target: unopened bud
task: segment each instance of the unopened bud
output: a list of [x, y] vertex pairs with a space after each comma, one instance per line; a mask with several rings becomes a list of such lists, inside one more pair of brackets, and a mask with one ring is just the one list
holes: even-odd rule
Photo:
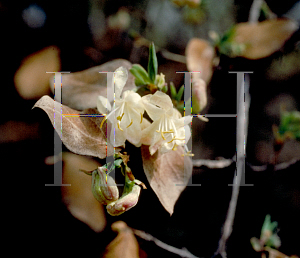
[[93, 171], [92, 174], [92, 192], [94, 196], [101, 204], [106, 205], [119, 199], [119, 192], [114, 179], [110, 176], [106, 174], [106, 168], [104, 167], [98, 167], [98, 169]]
[[162, 90], [162, 89], [165, 85], [165, 75], [162, 73], [159, 74], [161, 75], [156, 75], [155, 83], [157, 87], [161, 90]]
[[138, 185], [134, 185], [129, 193], [127, 193], [121, 196], [121, 198], [116, 201], [111, 203], [106, 207], [109, 214], [113, 216], [117, 216], [132, 208], [137, 204], [139, 197], [141, 189], [142, 188]]

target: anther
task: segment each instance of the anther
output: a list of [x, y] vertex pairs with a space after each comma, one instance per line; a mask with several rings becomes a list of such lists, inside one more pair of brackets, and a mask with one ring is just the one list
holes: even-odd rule
[[132, 118], [130, 124], [125, 128], [127, 128], [131, 126], [133, 122]]
[[193, 157], [194, 155], [194, 154], [190, 152], [192, 151], [188, 151], [188, 152], [181, 155], [182, 156], [188, 156]]
[[117, 117], [117, 120], [121, 121], [124, 115], [124, 113], [122, 113], [122, 115]]
[[143, 118], [143, 114], [141, 112], [141, 119], [140, 123], [142, 123]]

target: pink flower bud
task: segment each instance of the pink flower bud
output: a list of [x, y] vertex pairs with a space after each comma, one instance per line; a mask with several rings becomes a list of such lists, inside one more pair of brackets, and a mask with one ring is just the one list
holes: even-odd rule
[[92, 192], [94, 196], [101, 204], [106, 205], [119, 199], [119, 192], [114, 179], [110, 176], [106, 174], [106, 168], [104, 167], [98, 167], [98, 169], [93, 171], [92, 174]]
[[106, 207], [107, 209], [107, 211], [110, 215], [115, 216], [121, 215], [121, 214], [130, 209], [136, 205], [138, 201], [141, 189], [142, 188], [138, 185], [134, 185], [132, 188], [131, 192], [121, 196], [121, 198], [116, 201], [111, 203]]

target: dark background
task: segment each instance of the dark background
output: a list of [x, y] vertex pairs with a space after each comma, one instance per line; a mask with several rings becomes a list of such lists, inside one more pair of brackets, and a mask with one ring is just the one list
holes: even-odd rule
[[[132, 62], [147, 64], [147, 49], [137, 53], [128, 34], [124, 32], [110, 42], [112, 47], [101, 48], [101, 44], [94, 41], [87, 22], [91, 2], [78, 0], [72, 1], [0, 1], [1, 59], [1, 84], [2, 88], [0, 106], [2, 110], [0, 121], [1, 131], [0, 152], [2, 172], [6, 188], [4, 202], [7, 207], [5, 214], [9, 222], [8, 232], [16, 246], [23, 247], [11, 249], [12, 253], [19, 251], [25, 254], [38, 253], [40, 257], [48, 256], [63, 257], [98, 257], [105, 247], [116, 235], [110, 231], [110, 224], [117, 220], [124, 220], [129, 226], [146, 231], [165, 242], [180, 248], [185, 247], [194, 254], [201, 257], [211, 257], [216, 250], [227, 211], [232, 189], [227, 184], [231, 183], [235, 172], [235, 165], [222, 169], [211, 170], [204, 168], [194, 168], [193, 182], [202, 184], [202, 187], [187, 187], [179, 198], [172, 218], [163, 208], [150, 187], [142, 192], [140, 200], [136, 207], [117, 218], [107, 216], [107, 227], [102, 233], [95, 233], [88, 226], [74, 218], [61, 201], [61, 192], [59, 187], [45, 187], [44, 184], [53, 182], [53, 166], [45, 165], [44, 159], [53, 154], [54, 129], [44, 112], [30, 110], [37, 99], [25, 100], [16, 91], [13, 78], [24, 57], [52, 44], [60, 47], [62, 71], [79, 71], [118, 57], [127, 59]], [[255, 186], [241, 188], [233, 232], [228, 244], [228, 257], [260, 257], [252, 248], [249, 241], [252, 236], [259, 237], [262, 224], [266, 214], [270, 214], [273, 221], [278, 221], [282, 245], [279, 250], [288, 255], [300, 255], [299, 238], [300, 195], [299, 178], [300, 163], [298, 162], [287, 169], [274, 172], [271, 165], [266, 172], [255, 172], [247, 165], [246, 172], [246, 182]], [[213, 78], [209, 89], [210, 101], [204, 113], [235, 113], [236, 85], [236, 77], [228, 74], [229, 70], [250, 70], [255, 72], [251, 76], [250, 92], [252, 99], [250, 111], [247, 153], [247, 162], [254, 164], [263, 164], [273, 154], [272, 144], [265, 151], [257, 153], [257, 143], [261, 141], [272, 143], [271, 125], [279, 122], [278, 116], [269, 116], [264, 110], [275, 97], [286, 93], [296, 101], [296, 109], [300, 110], [299, 73], [287, 79], [275, 81], [267, 79], [265, 74], [272, 60], [280, 57], [281, 53], [262, 60], [250, 61], [237, 58], [233, 60], [223, 56]], [[235, 152], [235, 119], [211, 118], [209, 123], [193, 124], [194, 145], [197, 158], [233, 157]], [[145, 32], [148, 27], [144, 14], [147, 1], [115, 1], [112, 5], [107, 1], [101, 1], [105, 17], [115, 13], [121, 5], [141, 15], [134, 16], [140, 18], [140, 33]], [[35, 29], [28, 27], [22, 19], [21, 12], [31, 4], [36, 4], [42, 8], [46, 14], [46, 21], [43, 27]], [[247, 21], [251, 1], [234, 1], [235, 15], [232, 19], [236, 22]], [[140, 244], [150, 257], [176, 257], [149, 243], [138, 238]], [[268, 1], [270, 8], [279, 16], [287, 12], [296, 1], [275, 2]], [[299, 142], [288, 149], [292, 154], [286, 154], [281, 161], [286, 161], [293, 157], [300, 157]], [[183, 55], [185, 50], [178, 44], [169, 40], [165, 48]], [[141, 181], [146, 182], [145, 175], [140, 171], [141, 164], [135, 163], [131, 165]], [[9, 121], [20, 122], [19, 133], [12, 137]], [[187, 69], [181, 65], [172, 63], [173, 72]], [[97, 57], [87, 54], [86, 48], [94, 48], [98, 53]], [[168, 66], [168, 62], [158, 53], [159, 64]], [[300, 39], [298, 31], [292, 39], [291, 46]], [[178, 87], [184, 82], [179, 80]]]

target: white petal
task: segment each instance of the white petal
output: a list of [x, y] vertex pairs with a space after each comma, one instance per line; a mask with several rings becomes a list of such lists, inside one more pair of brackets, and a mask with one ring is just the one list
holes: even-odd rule
[[108, 114], [111, 110], [111, 106], [107, 98], [106, 98], [102, 96], [98, 96], [97, 103], [97, 108], [100, 114]]
[[152, 96], [150, 99], [150, 102], [155, 105], [160, 107], [161, 108], [166, 111], [173, 108], [173, 105], [170, 97], [166, 94], [160, 91], [156, 91]]
[[142, 99], [140, 95], [139, 94], [132, 91], [125, 91], [123, 94], [123, 98], [127, 105], [128, 105], [133, 109], [137, 111], [139, 113], [144, 113], [144, 108], [143, 104], [141, 100]]
[[127, 69], [122, 66], [115, 70], [114, 75], [114, 79], [115, 93], [115, 97], [120, 99], [121, 93], [125, 85], [128, 78], [128, 73]]
[[126, 136], [125, 135], [123, 131], [122, 131], [118, 128], [116, 123], [114, 123], [112, 129], [111, 128], [110, 140], [111, 144], [115, 147], [117, 147], [121, 146], [125, 147]]
[[165, 111], [160, 108], [156, 106], [151, 103], [150, 102], [150, 98], [153, 96], [150, 94], [147, 95], [142, 97], [142, 102], [145, 109], [150, 118], [154, 121], [160, 119], [161, 115], [165, 113]]

